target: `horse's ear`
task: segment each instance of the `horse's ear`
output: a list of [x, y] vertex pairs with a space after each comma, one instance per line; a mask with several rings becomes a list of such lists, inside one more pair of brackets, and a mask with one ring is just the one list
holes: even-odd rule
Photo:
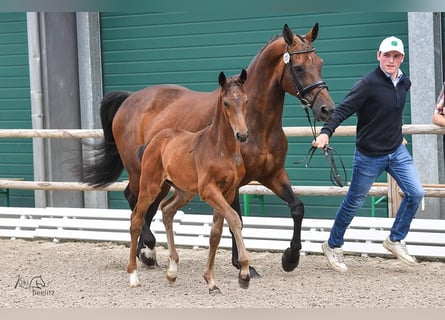
[[240, 84], [244, 84], [244, 83], [247, 79], [247, 73], [245, 69], [242, 69], [241, 73], [239, 77], [240, 82], [242, 83]]
[[288, 45], [291, 45], [293, 41], [294, 35], [292, 31], [286, 23], [283, 28], [283, 37], [285, 41]]
[[223, 71], [221, 71], [219, 75], [218, 82], [219, 80], [219, 84], [222, 88], [225, 85], [226, 81], [226, 77]]
[[306, 36], [307, 38], [311, 39], [311, 42], [315, 41], [317, 39], [319, 28], [318, 22], [316, 23], [315, 23], [314, 27], [310, 30]]

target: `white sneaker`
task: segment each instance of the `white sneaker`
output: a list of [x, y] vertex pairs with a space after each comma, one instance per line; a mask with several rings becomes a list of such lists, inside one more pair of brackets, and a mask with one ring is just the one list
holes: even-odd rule
[[393, 254], [400, 260], [406, 264], [411, 265], [416, 265], [418, 264], [415, 258], [408, 253], [406, 246], [407, 245], [403, 242], [396, 241], [394, 242], [390, 240], [389, 236], [384, 240], [383, 245], [383, 247], [387, 250], [391, 252]]
[[347, 271], [347, 267], [344, 262], [344, 259], [343, 252], [342, 248], [331, 248], [326, 241], [322, 245], [322, 250], [327, 259], [330, 266], [335, 270], [341, 272], [345, 272]]

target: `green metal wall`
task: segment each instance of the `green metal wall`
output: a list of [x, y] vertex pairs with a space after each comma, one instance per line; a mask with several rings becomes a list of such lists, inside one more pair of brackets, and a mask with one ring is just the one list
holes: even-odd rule
[[[195, 90], [210, 91], [217, 86], [216, 76], [222, 69], [228, 74], [238, 74], [241, 68], [245, 68], [269, 39], [280, 32], [286, 22], [296, 33], [304, 34], [318, 21], [320, 25], [319, 37], [314, 45], [318, 54], [324, 59], [323, 76], [329, 87], [331, 95], [336, 103], [340, 102], [357, 79], [377, 66], [376, 53], [380, 42], [385, 36], [396, 35], [408, 44], [407, 13], [311, 13], [258, 15], [246, 13], [229, 14], [223, 12], [210, 14], [154, 13], [101, 14], [101, 22], [104, 80], [104, 92], [123, 89], [134, 91], [150, 85], [162, 83], [174, 83], [183, 85]], [[330, 185], [329, 166], [321, 154], [314, 157], [309, 168], [293, 163], [304, 159], [312, 139], [306, 138], [289, 138], [289, 149], [286, 165], [293, 185]], [[302, 197], [306, 208], [306, 217], [332, 218], [342, 197]], [[308, 126], [307, 117], [295, 97], [287, 96], [284, 111], [283, 126]], [[337, 137], [331, 141], [347, 167], [349, 176], [354, 143], [354, 138]], [[266, 196], [266, 214], [270, 216], [289, 216], [288, 206], [275, 196]], [[110, 193], [110, 207], [128, 208], [127, 203], [121, 193]], [[195, 199], [184, 211], [189, 212], [212, 212], [207, 205]], [[371, 211], [369, 199], [358, 215], [369, 215]], [[251, 214], [259, 214], [259, 202], [252, 202]], [[376, 215], [386, 215], [386, 207], [380, 204]], [[409, 123], [410, 108], [408, 104], [405, 122]], [[404, 64], [404, 71], [408, 74], [408, 54]], [[343, 125], [354, 125], [356, 118], [352, 118]], [[380, 180], [385, 181], [386, 176], [382, 176]]]
[[[29, 77], [26, 17], [26, 13], [0, 13], [0, 129], [32, 129]], [[0, 178], [23, 178], [27, 180], [33, 180], [33, 170], [32, 139], [0, 138]], [[23, 206], [34, 207], [34, 192], [30, 190], [10, 190], [10, 205], [18, 207]], [[5, 206], [5, 197], [0, 197], [0, 206]]]

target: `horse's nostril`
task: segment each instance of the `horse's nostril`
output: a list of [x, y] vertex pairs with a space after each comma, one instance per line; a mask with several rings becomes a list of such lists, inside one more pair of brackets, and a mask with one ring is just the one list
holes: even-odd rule
[[239, 131], [236, 135], [238, 141], [242, 142], [246, 142], [248, 138], [249, 134], [248, 132], [245, 134], [240, 134]]
[[326, 106], [322, 106], [321, 108], [321, 112], [325, 114], [329, 113], [330, 111]]

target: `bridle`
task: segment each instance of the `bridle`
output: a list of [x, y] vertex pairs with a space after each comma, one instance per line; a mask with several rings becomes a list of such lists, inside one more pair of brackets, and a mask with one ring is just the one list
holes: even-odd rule
[[[301, 84], [298, 80], [296, 75], [290, 63], [292, 55], [299, 54], [303, 54], [312, 52], [316, 49], [312, 47], [308, 49], [297, 50], [289, 52], [288, 45], [286, 47], [286, 51], [283, 56], [284, 63], [280, 83], [282, 83], [286, 66], [289, 66], [290, 75], [294, 84], [297, 97], [303, 105], [305, 111], [311, 128], [314, 140], [316, 137], [315, 120], [313, 124], [312, 123], [308, 109], [314, 105], [316, 99], [322, 90], [328, 88], [325, 82], [321, 80], [304, 87]], [[322, 151], [329, 163], [331, 168], [330, 176], [332, 184], [343, 187], [344, 183], [335, 163], [334, 157], [335, 149], [329, 145], [326, 145]], [[318, 89], [311, 102], [310, 102], [304, 97], [307, 93], [316, 88]], [[314, 153], [317, 148], [312, 146], [307, 155], [309, 158], [305, 166], [308, 167]], [[340, 156], [339, 157], [342, 166], [345, 179], [347, 181], [346, 169]], [[297, 164], [301, 162], [293, 162]]]
[[[295, 87], [296, 95], [297, 97], [305, 107], [312, 108], [313, 104], [320, 93], [323, 89], [328, 88], [325, 82], [321, 80], [313, 83], [305, 87], [302, 86], [297, 77], [290, 63], [291, 59], [290, 59], [292, 55], [309, 53], [314, 51], [315, 48], [304, 49], [300, 50], [290, 51], [288, 45], [286, 47], [286, 51], [283, 56], [284, 63], [281, 78], [280, 83], [282, 83], [285, 71], [286, 66], [289, 66], [289, 70], [293, 83]], [[317, 87], [318, 90], [310, 103], [304, 96], [309, 92]]]

